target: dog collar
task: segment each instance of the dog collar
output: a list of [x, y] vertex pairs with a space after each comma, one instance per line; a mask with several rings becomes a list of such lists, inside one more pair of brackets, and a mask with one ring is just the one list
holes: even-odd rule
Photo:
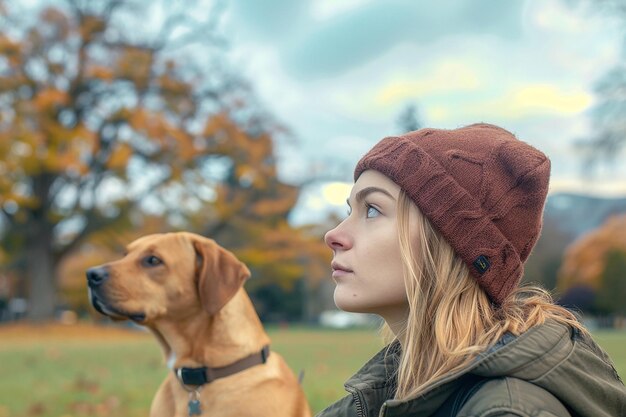
[[[174, 369], [175, 374], [184, 389], [189, 392], [188, 411], [190, 417], [194, 415], [201, 415], [202, 412], [198, 398], [199, 392], [203, 385], [210, 383], [217, 379], [226, 377], [242, 371], [253, 366], [266, 363], [270, 352], [269, 345], [265, 345], [260, 352], [254, 353], [227, 366], [216, 368], [205, 367], [195, 368], [188, 368], [184, 367]], [[191, 389], [187, 386], [195, 386]]]
[[176, 376], [183, 385], [190, 386], [201, 386], [212, 382], [217, 379], [226, 377], [242, 371], [256, 365], [265, 364], [269, 355], [270, 351], [269, 345], [265, 345], [260, 352], [256, 352], [229, 365], [216, 368], [207, 367], [191, 368], [184, 367], [174, 369]]

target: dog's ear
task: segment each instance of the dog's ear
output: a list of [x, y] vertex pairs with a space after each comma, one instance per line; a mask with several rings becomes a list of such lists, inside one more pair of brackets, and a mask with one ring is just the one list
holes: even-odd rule
[[214, 241], [207, 238], [199, 237], [192, 240], [197, 257], [197, 264], [196, 271], [198, 282], [198, 288], [200, 300], [203, 306], [208, 313], [212, 315], [221, 309], [235, 294], [243, 284], [246, 279], [250, 277], [250, 270], [230, 252], [220, 246]]

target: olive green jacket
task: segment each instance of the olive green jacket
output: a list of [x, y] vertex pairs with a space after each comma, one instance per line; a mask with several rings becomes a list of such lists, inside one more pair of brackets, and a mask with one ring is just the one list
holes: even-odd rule
[[553, 322], [547, 322], [530, 330], [518, 337], [506, 335], [495, 345], [480, 355], [465, 369], [442, 379], [425, 388], [417, 397], [406, 400], [393, 400], [395, 389], [394, 375], [399, 357], [398, 346], [384, 349], [375, 356], [356, 374], [346, 382], [345, 387], [350, 394], [322, 411], [317, 417], [342, 417], [346, 416], [371, 417], [441, 417], [450, 413], [442, 411], [460, 396], [455, 395], [470, 378], [483, 377], [488, 378], [460, 409], [455, 416], [592, 417], [626, 417], [626, 390], [608, 356], [590, 338], [567, 326]]

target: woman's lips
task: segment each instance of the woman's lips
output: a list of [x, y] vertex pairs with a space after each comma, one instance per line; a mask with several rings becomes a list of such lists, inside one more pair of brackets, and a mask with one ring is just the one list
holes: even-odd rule
[[347, 275], [351, 274], [354, 272], [352, 270], [339, 264], [335, 262], [334, 261], [331, 265], [332, 271], [332, 277], [335, 278], [343, 277]]

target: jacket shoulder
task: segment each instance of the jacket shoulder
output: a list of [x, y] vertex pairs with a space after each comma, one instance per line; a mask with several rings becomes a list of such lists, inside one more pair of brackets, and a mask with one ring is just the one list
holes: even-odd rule
[[354, 401], [353, 395], [348, 395], [338, 400], [317, 414], [315, 417], [357, 417], [356, 408]]
[[467, 402], [458, 413], [456, 417], [485, 417], [508, 416], [531, 417], [571, 417], [571, 415], [562, 403], [550, 392], [525, 380], [511, 377], [489, 379]]

